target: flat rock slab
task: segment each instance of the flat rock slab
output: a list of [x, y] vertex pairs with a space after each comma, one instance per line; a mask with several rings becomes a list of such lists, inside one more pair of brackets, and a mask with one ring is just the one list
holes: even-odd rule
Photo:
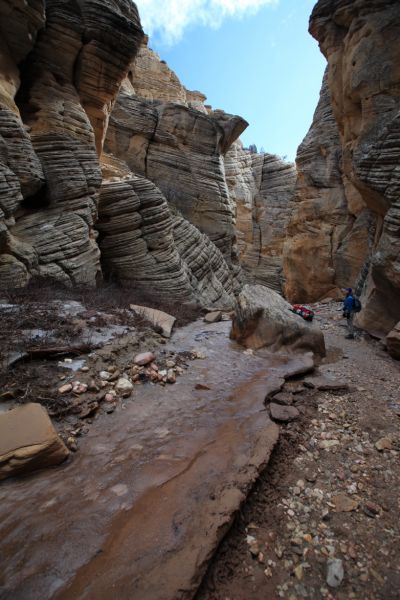
[[300, 414], [296, 408], [292, 406], [287, 406], [279, 404], [272, 402], [269, 406], [271, 417], [275, 421], [282, 422], [286, 423], [294, 420], [298, 418]]
[[54, 428], [46, 411], [41, 405], [34, 403], [29, 403], [0, 415], [0, 480], [16, 475], [29, 472], [41, 468], [59, 464], [65, 460], [69, 454], [68, 450]]
[[304, 381], [305, 386], [312, 389], [316, 388], [317, 390], [324, 391], [349, 391], [349, 386], [346, 382], [327, 377], [328, 376], [320, 376], [316, 375], [316, 376], [307, 377]]
[[[0, 487], [0, 554], [2, 558], [1, 597], [35, 600], [72, 598], [106, 600], [112, 597], [121, 600], [183, 600], [193, 597], [203, 577], [209, 561], [231, 523], [233, 516], [266, 463], [278, 438], [279, 428], [269, 418], [264, 408], [264, 397], [282, 386], [291, 359], [270, 355], [269, 359], [244, 355], [243, 349], [229, 339], [229, 323], [215, 323], [216, 334], [203, 341], [206, 359], [191, 361], [189, 370], [172, 386], [161, 388], [149, 384], [142, 387], [110, 416], [102, 415], [95, 420], [88, 435], [82, 438], [73, 460], [56, 469], [20, 481], [6, 480]], [[204, 327], [204, 322], [197, 322], [175, 332], [174, 342], [166, 345], [166, 350], [191, 351]], [[206, 392], [194, 389], [199, 381], [212, 389]]]
[[214, 311], [207, 314], [206, 314], [204, 318], [204, 322], [207, 323], [211, 324], [216, 323], [222, 320], [222, 311]]
[[287, 392], [279, 392], [278, 394], [274, 395], [270, 400], [277, 404], [289, 406], [293, 404], [294, 398], [292, 394]]
[[164, 337], [169, 338], [171, 337], [173, 327], [176, 321], [176, 318], [169, 314], [159, 310], [143, 306], [131, 304], [129, 308], [137, 314], [143, 317], [150, 322], [155, 326], [160, 328], [160, 332]]
[[287, 380], [309, 374], [313, 372], [315, 368], [315, 362], [312, 353], [308, 353], [305, 355], [300, 355], [293, 359], [286, 373], [285, 378]]
[[305, 391], [305, 389], [302, 381], [288, 381], [285, 383], [284, 390], [285, 392], [289, 392], [293, 394], [299, 394]]
[[348, 496], [342, 493], [332, 497], [332, 501], [335, 506], [335, 512], [350, 512], [355, 510], [359, 507], [359, 502]]

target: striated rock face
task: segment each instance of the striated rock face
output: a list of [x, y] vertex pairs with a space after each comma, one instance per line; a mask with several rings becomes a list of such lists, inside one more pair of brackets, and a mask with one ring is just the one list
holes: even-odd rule
[[54, 277], [67, 283], [93, 284], [100, 271], [99, 254], [94, 227], [101, 176], [98, 156], [101, 152], [110, 112], [118, 89], [140, 44], [142, 33], [135, 5], [128, 0], [107, 0], [103, 2], [83, 0], [77, 3], [65, 3], [60, 0], [34, 1], [15, 8], [10, 0], [0, 0], [2, 38], [5, 42], [1, 50], [2, 82], [0, 96], [0, 183], [2, 190], [0, 205], [0, 270], [3, 282], [26, 283], [32, 274]]
[[32, 0], [17, 6], [10, 0], [0, 0], [2, 39], [0, 49], [0, 275], [2, 285], [25, 285], [32, 276], [42, 276], [70, 284], [94, 285], [103, 275], [177, 301], [197, 301], [206, 306], [231, 307], [244, 281], [243, 268], [248, 280], [269, 285], [282, 291], [282, 249], [293, 188], [294, 168], [271, 155], [250, 155], [236, 141], [247, 125], [244, 119], [204, 105], [205, 95], [187, 90], [163, 60], [148, 47], [135, 5], [129, 0], [74, 0]]
[[212, 241], [222, 253], [228, 264], [236, 261], [234, 213], [225, 179], [223, 155], [248, 124], [242, 118], [217, 112], [208, 115], [175, 103], [150, 103], [122, 92], [111, 118], [106, 144], [107, 151], [124, 160], [133, 171], [150, 179], [164, 194], [170, 206], [176, 209]]
[[[148, 48], [146, 39], [124, 83], [112, 114], [106, 140], [106, 150], [127, 165], [131, 171], [150, 179], [161, 191], [173, 213], [180, 215], [208, 237], [221, 253], [233, 277], [233, 291], [238, 290], [242, 281], [241, 267], [245, 268], [247, 279], [270, 285], [281, 292], [282, 272], [282, 249], [291, 198], [294, 186], [294, 167], [270, 155], [255, 155], [243, 150], [241, 143], [235, 141], [247, 124], [242, 118], [204, 107], [204, 97], [195, 92], [188, 92], [176, 76], [158, 56]], [[226, 280], [225, 270], [218, 268], [217, 277]], [[195, 237], [191, 235], [191, 243], [194, 253], [196, 246]], [[101, 248], [106, 261], [107, 249]], [[231, 293], [232, 285], [226, 290]], [[188, 236], [186, 246], [190, 245]]]
[[396, 0], [351, 0], [320, 0], [312, 13], [310, 31], [319, 42], [322, 51], [328, 59], [328, 83], [332, 101], [333, 112], [338, 125], [343, 156], [343, 175], [358, 192], [363, 205], [376, 216], [377, 224], [371, 257], [370, 268], [364, 292], [364, 309], [358, 319], [359, 324], [367, 329], [387, 334], [400, 319], [400, 263], [400, 172], [399, 167], [400, 141], [400, 46], [398, 42], [400, 33], [400, 3]]
[[[177, 299], [198, 300], [204, 305], [232, 306], [234, 292], [240, 288], [241, 277], [236, 241], [235, 218], [236, 208], [230, 196], [225, 176], [223, 156], [248, 124], [240, 117], [228, 115], [222, 111], [206, 111], [202, 103], [205, 98], [197, 96], [198, 108], [193, 108], [197, 92], [188, 92], [173, 73], [145, 43], [122, 88], [111, 117], [105, 145], [108, 157], [113, 156], [120, 162], [114, 171], [115, 175], [129, 177], [129, 183], [104, 183], [101, 197], [99, 230], [101, 234], [100, 244], [105, 271], [124, 282], [134, 282], [159, 294], [170, 294]], [[114, 216], [107, 214], [108, 208], [113, 206], [118, 196], [117, 204], [124, 202], [124, 214], [135, 215], [135, 229], [129, 228], [123, 217], [120, 223], [125, 227], [122, 237], [116, 238], [112, 230], [116, 221]], [[134, 187], [139, 200], [131, 201], [132, 189], [121, 195], [116, 190], [119, 185]], [[114, 243], [120, 245], [116, 257]]]
[[373, 228], [374, 218], [370, 211], [366, 208], [359, 193], [345, 177], [342, 171], [342, 152], [338, 128], [333, 113], [326, 74], [321, 91], [320, 100], [316, 110], [311, 128], [299, 148], [296, 161], [297, 167], [297, 178], [294, 208], [289, 222], [284, 249], [285, 295], [293, 302], [311, 302], [324, 297], [342, 295], [339, 288], [354, 286], [368, 253], [369, 232]]
[[124, 284], [134, 284], [158, 296], [183, 301], [199, 300], [203, 305], [231, 306], [233, 302], [233, 284], [232, 275], [222, 255], [210, 239], [182, 217], [172, 215], [165, 198], [159, 189], [150, 181], [142, 177], [132, 175], [120, 181], [104, 181], [101, 191], [99, 209], [99, 220], [97, 227], [100, 233], [99, 243], [103, 258], [103, 264], [107, 275], [116, 277]]
[[253, 154], [243, 149], [240, 143], [235, 143], [225, 157], [225, 172], [231, 200], [236, 207], [236, 227], [240, 260], [248, 281], [267, 286], [282, 293], [283, 275], [283, 247], [287, 232], [287, 227], [292, 208], [296, 177], [295, 165], [286, 162], [274, 155], [266, 154]]
[[20, 76], [18, 66], [32, 49], [39, 31], [44, 25], [45, 19], [44, 0], [39, 0], [16, 7], [12, 2], [0, 0], [0, 276], [5, 285], [23, 285], [29, 280], [28, 268], [36, 266], [37, 260], [32, 249], [25, 251], [9, 232], [15, 221], [14, 214], [24, 199], [38, 192], [44, 181], [43, 171], [39, 160], [34, 150], [28, 133], [22, 122], [18, 108], [15, 102], [15, 97], [20, 85]]

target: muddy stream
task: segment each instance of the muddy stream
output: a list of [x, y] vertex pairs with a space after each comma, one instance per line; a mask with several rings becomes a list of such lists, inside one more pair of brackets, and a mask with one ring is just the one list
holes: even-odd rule
[[[207, 325], [196, 322], [176, 332], [167, 348], [186, 352], [199, 347], [206, 358], [194, 361], [175, 385], [162, 387], [149, 384], [138, 387], [131, 399], [125, 401], [112, 416], [99, 415], [81, 444], [79, 452], [61, 467], [39, 472], [25, 478], [5, 481], [0, 485], [0, 561], [3, 566], [0, 576], [0, 599], [19, 600], [110, 598], [137, 600], [173, 600], [192, 597], [200, 583], [210, 559], [260, 470], [267, 463], [279, 432], [279, 427], [270, 421], [263, 402], [268, 392], [280, 387], [283, 378], [301, 365], [303, 359], [272, 356], [257, 357], [247, 354], [229, 338], [230, 323]], [[195, 390], [200, 382], [211, 389]]]

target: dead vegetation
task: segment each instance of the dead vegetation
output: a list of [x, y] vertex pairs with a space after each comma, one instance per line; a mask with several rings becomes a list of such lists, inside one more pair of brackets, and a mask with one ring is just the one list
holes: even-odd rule
[[57, 393], [58, 387], [69, 374], [62, 365], [64, 357], [87, 357], [104, 344], [98, 339], [101, 332], [113, 329], [117, 338], [125, 332], [129, 332], [128, 355], [161, 333], [141, 315], [129, 310], [131, 304], [141, 305], [169, 312], [177, 318], [176, 326], [182, 326], [196, 319], [201, 312], [198, 306], [183, 303], [177, 304], [159, 297], [155, 299], [132, 288], [122, 288], [114, 284], [103, 283], [95, 289], [81, 288], [71, 289], [56, 283], [36, 279], [23, 289], [0, 289], [0, 402], [10, 401], [14, 403], [38, 402], [46, 407], [52, 417], [61, 418], [71, 414], [88, 417], [98, 409], [103, 398], [97, 385], [90, 387], [83, 406], [81, 398], [72, 394], [65, 397]]
[[[87, 310], [86, 318], [91, 311], [98, 312], [123, 311], [120, 315], [121, 319], [128, 318], [125, 313], [131, 304], [141, 305], [160, 310], [172, 315], [177, 319], [176, 326], [183, 326], [195, 320], [202, 312], [200, 306], [194, 303], [186, 302], [177, 302], [166, 296], [151, 294], [133, 287], [122, 287], [114, 283], [101, 282], [96, 288], [80, 287], [69, 288], [58, 283], [37, 278], [32, 280], [25, 288], [9, 289], [0, 289], [0, 299], [10, 304], [17, 304], [27, 306], [34, 304], [40, 304], [44, 306], [55, 301], [60, 301], [64, 302], [73, 301], [79, 302], [85, 306]], [[28, 320], [36, 317], [25, 314]]]

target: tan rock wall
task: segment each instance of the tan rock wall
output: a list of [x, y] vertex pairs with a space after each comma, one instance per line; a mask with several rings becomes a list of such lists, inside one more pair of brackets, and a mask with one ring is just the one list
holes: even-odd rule
[[[146, 198], [151, 198], [152, 226], [147, 223], [141, 228], [145, 220], [141, 203], [126, 202], [124, 210], [141, 216], [134, 232], [125, 230], [122, 237], [112, 237], [109, 228], [114, 219], [107, 216], [104, 223], [100, 219], [101, 248], [105, 272], [115, 272], [119, 279], [125, 282], [135, 282], [151, 291], [180, 299], [198, 300], [204, 305], [232, 306], [233, 292], [240, 288], [241, 274], [236, 245], [235, 215], [236, 207], [230, 196], [226, 181], [223, 156], [248, 124], [243, 119], [218, 111], [206, 110], [203, 103], [206, 98], [198, 92], [188, 92], [177, 77], [157, 55], [149, 49], [145, 40], [122, 88], [111, 116], [105, 144], [107, 154], [107, 173], [112, 176], [109, 157], [114, 156], [121, 162], [114, 166], [114, 175], [120, 178], [124, 175], [130, 178], [130, 187], [140, 185], [146, 188]], [[159, 218], [156, 233], [162, 246], [162, 261], [160, 257], [160, 249], [148, 244], [147, 233]], [[104, 184], [100, 206], [100, 218], [109, 199], [108, 184]], [[118, 243], [123, 256], [114, 257], [113, 242]], [[138, 236], [134, 245], [122, 239]], [[122, 184], [115, 181], [112, 187]]]
[[131, 65], [128, 75], [125, 90], [128, 90], [141, 99], [146, 100], [166, 103], [171, 102], [190, 107], [205, 113], [207, 112], [204, 103], [206, 100], [206, 96], [200, 92], [187, 90], [177, 76], [161, 58], [159, 55], [148, 47], [148, 37], [145, 36], [135, 61]]
[[15, 223], [15, 213], [25, 198], [37, 192], [43, 184], [44, 176], [40, 162], [34, 150], [27, 130], [22, 122], [19, 110], [15, 102], [15, 97], [20, 85], [19, 63], [25, 59], [33, 47], [39, 30], [43, 28], [45, 20], [44, 0], [38, 0], [28, 3], [17, 5], [7, 0], [0, 0], [0, 274], [3, 285], [24, 285], [29, 279], [29, 268], [34, 268], [37, 261], [35, 256], [31, 253], [31, 263], [16, 251], [16, 241], [9, 231]]
[[16, 4], [8, 0], [0, 0], [2, 44], [0, 48], [0, 172], [0, 262], [3, 281], [14, 281], [16, 285], [26, 283], [32, 274], [54, 277], [67, 283], [94, 284], [100, 269], [99, 254], [94, 226], [97, 215], [98, 192], [101, 182], [101, 172], [98, 157], [101, 151], [110, 112], [119, 87], [140, 44], [142, 35], [136, 7], [130, 0], [80, 1], [75, 3], [52, 0]]
[[296, 157], [297, 173], [295, 200], [289, 224], [284, 249], [285, 296], [293, 302], [312, 302], [327, 296], [336, 296], [340, 293], [338, 288], [355, 287], [360, 271], [368, 255], [368, 241], [372, 218], [362, 201], [359, 193], [349, 181], [346, 182], [342, 170], [342, 152], [338, 129], [332, 110], [331, 98], [328, 87], [327, 77], [325, 75], [319, 101], [310, 130], [300, 146]]
[[132, 175], [119, 180], [106, 180], [103, 184], [100, 197], [98, 229], [100, 233], [99, 243], [101, 248], [103, 265], [107, 275], [114, 277], [124, 284], [135, 285], [163, 299], [180, 301], [198, 301], [205, 306], [231, 307], [233, 303], [233, 276], [223, 256], [213, 243], [193, 225], [181, 217], [172, 213], [164, 196], [154, 184], [142, 177]]
[[206, 114], [176, 103], [150, 103], [123, 91], [120, 95], [111, 117], [106, 142], [106, 150], [124, 161], [133, 172], [143, 175], [156, 184], [167, 200], [169, 205], [208, 237], [222, 253], [228, 265], [237, 265], [235, 218], [235, 209], [230, 199], [225, 177], [223, 155], [248, 124], [243, 119], [220, 112]]
[[365, 328], [384, 333], [389, 332], [400, 319], [400, 173], [399, 166], [400, 140], [400, 5], [397, 0], [329, 0], [320, 0], [313, 11], [310, 29], [328, 60], [328, 81], [334, 115], [338, 125], [343, 156], [343, 174], [358, 191], [365, 206], [377, 216], [377, 225], [370, 270], [363, 296], [365, 307], [359, 318], [359, 323]]
[[236, 228], [240, 261], [249, 282], [265, 285], [282, 293], [283, 277], [283, 246], [287, 235], [286, 231], [292, 206], [296, 175], [294, 165], [286, 162], [274, 155], [266, 154], [253, 154], [243, 149], [241, 143], [236, 143], [225, 157], [225, 173], [231, 199], [236, 211]]

